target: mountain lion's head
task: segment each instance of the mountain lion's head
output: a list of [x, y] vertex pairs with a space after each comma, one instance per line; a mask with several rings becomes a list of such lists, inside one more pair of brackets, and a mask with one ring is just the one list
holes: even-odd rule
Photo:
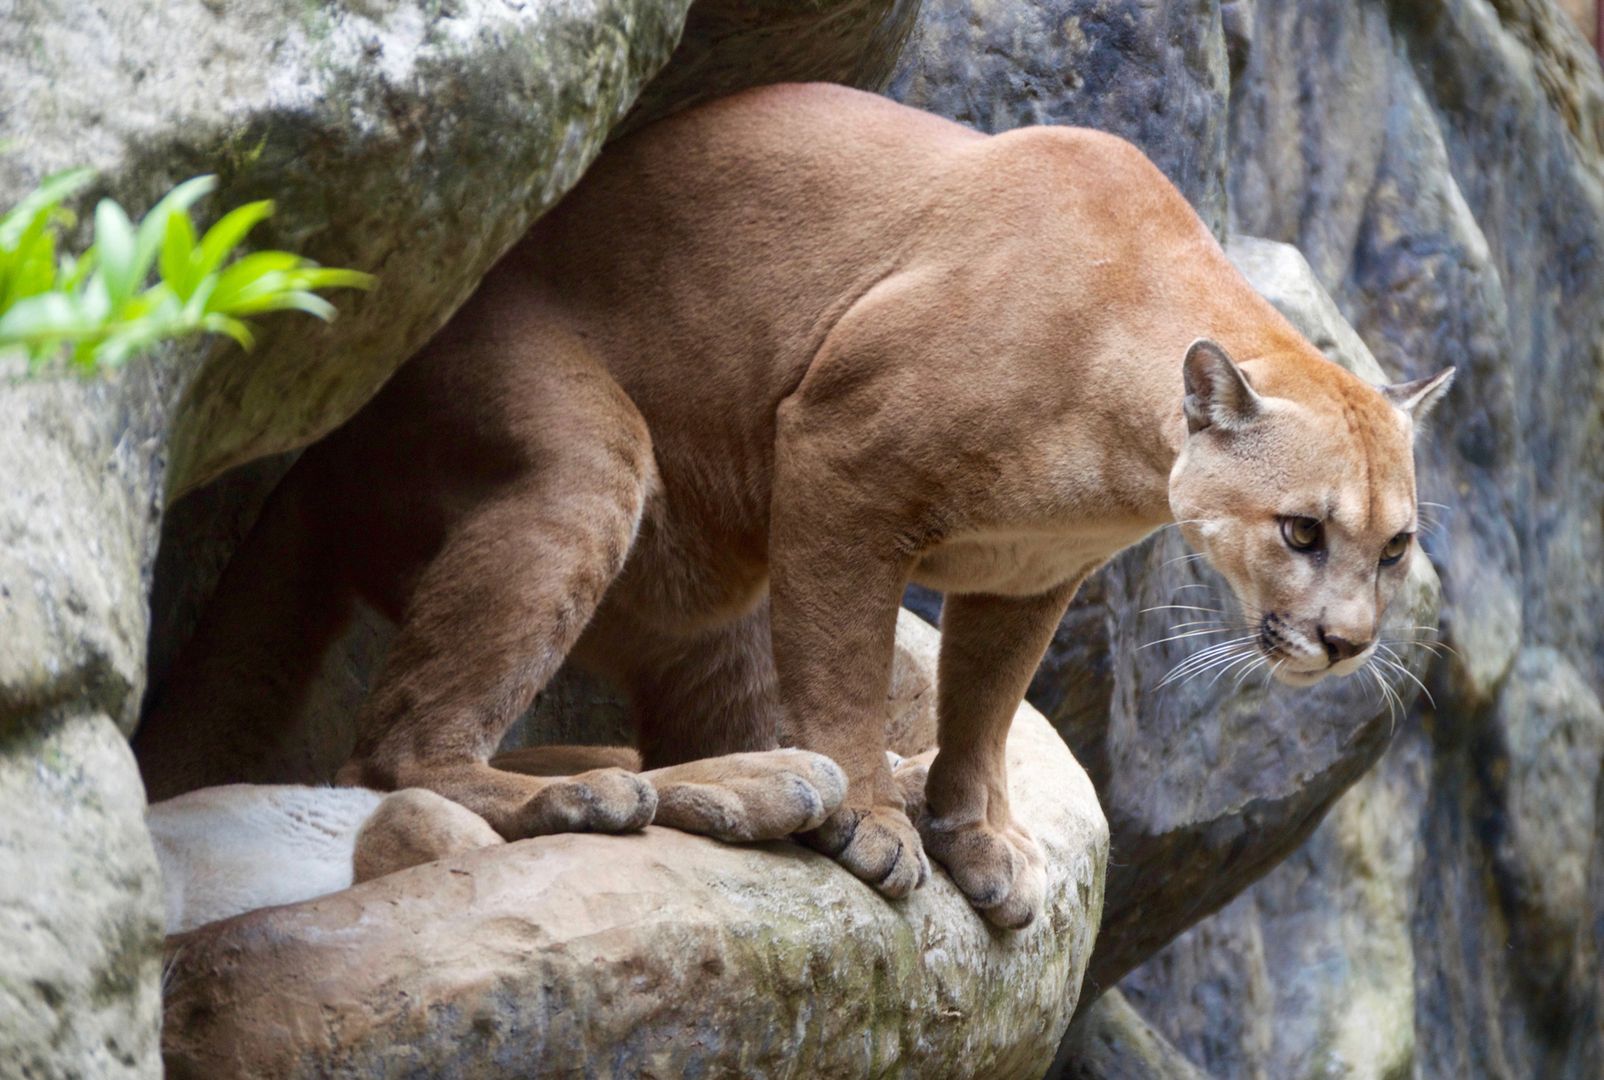
[[1189, 435], [1169, 477], [1170, 506], [1185, 536], [1229, 582], [1249, 620], [1243, 634], [1281, 682], [1303, 686], [1360, 669], [1375, 651], [1381, 618], [1406, 575], [1419, 528], [1412, 454], [1416, 425], [1451, 383], [1454, 368], [1417, 382], [1376, 388], [1336, 365], [1276, 364], [1270, 360], [1247, 360], [1241, 368], [1216, 344], [1202, 339], [1190, 347], [1184, 360], [1184, 409]]

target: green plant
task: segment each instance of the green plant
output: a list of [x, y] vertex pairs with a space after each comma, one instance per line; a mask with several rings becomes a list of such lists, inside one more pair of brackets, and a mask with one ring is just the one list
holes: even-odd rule
[[62, 204], [93, 181], [91, 170], [74, 169], [51, 176], [0, 218], [0, 354], [20, 348], [34, 371], [62, 358], [84, 372], [113, 368], [155, 343], [203, 333], [226, 335], [248, 350], [254, 339], [246, 317], [281, 310], [298, 310], [328, 321], [336, 309], [316, 292], [336, 288], [371, 288], [374, 278], [358, 271], [325, 267], [285, 251], [260, 251], [232, 258], [250, 230], [273, 213], [272, 201], [252, 202], [231, 210], [199, 237], [189, 215], [191, 206], [216, 186], [215, 177], [199, 176], [176, 186], [135, 226], [118, 203], [103, 198], [95, 208], [93, 243], [80, 257], [59, 253], [61, 230], [76, 220]]

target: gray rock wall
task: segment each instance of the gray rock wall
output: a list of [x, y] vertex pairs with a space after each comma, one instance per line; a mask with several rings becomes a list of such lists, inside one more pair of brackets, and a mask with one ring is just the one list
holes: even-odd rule
[[926, 0], [887, 91], [891, 97], [991, 133], [1042, 123], [1090, 126], [1117, 133], [1144, 149], [1221, 236], [1225, 225], [1225, 160], [1227, 72], [1219, 0], [1180, 0], [1159, 4], [1137, 0]]
[[101, 170], [100, 186], [138, 214], [176, 181], [215, 171], [222, 187], [203, 207], [212, 214], [253, 197], [275, 196], [281, 211], [256, 240], [380, 275], [373, 295], [338, 300], [344, 316], [332, 327], [284, 316], [265, 318], [256, 351], [188, 345], [136, 360], [115, 377], [88, 383], [68, 376], [0, 384], [0, 799], [8, 809], [0, 851], [0, 1074], [33, 1077], [155, 1075], [160, 906], [154, 858], [142, 827], [140, 780], [122, 737], [134, 726], [145, 681], [148, 600], [164, 501], [239, 460], [305, 443], [345, 419], [467, 294], [493, 259], [574, 181], [676, 43], [686, 4], [608, 0], [516, 5], [484, 0], [428, 5], [378, 0], [345, 6], [183, 2], [137, 5], [89, 0], [18, 0], [0, 20], [0, 129], [9, 145], [0, 158], [0, 205], [10, 205], [50, 171], [82, 164]]

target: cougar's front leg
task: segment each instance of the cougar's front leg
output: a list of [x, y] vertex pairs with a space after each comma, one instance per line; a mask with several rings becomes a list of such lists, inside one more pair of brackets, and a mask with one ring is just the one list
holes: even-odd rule
[[963, 893], [992, 923], [1009, 928], [1025, 927], [1041, 912], [1045, 888], [1045, 867], [1037, 845], [1009, 812], [1005, 743], [1016, 710], [1075, 588], [1072, 582], [1041, 596], [949, 595], [944, 602], [938, 676], [938, 753], [929, 770], [919, 830], [931, 857], [943, 865]]
[[928, 879], [928, 864], [889, 768], [886, 753], [886, 713], [897, 613], [910, 559], [897, 550], [898, 531], [876, 508], [863, 505], [848, 486], [836, 483], [827, 469], [810, 475], [795, 459], [777, 472], [771, 524], [771, 591], [773, 648], [788, 734], [799, 748], [824, 754], [838, 763], [849, 781], [845, 801], [816, 829], [801, 837], [889, 897], [903, 897]]

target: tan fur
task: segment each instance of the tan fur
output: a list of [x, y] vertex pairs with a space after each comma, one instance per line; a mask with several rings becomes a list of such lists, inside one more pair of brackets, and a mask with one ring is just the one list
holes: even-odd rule
[[[612, 677], [632, 692], [647, 767], [791, 744], [831, 756], [850, 780], [845, 803], [806, 838], [892, 897], [923, 881], [925, 846], [994, 922], [1024, 926], [1041, 906], [1040, 854], [1009, 814], [1003, 748], [1007, 725], [1066, 603], [1097, 565], [1177, 515], [1255, 613], [1282, 617], [1291, 650], [1316, 639], [1323, 619], [1360, 640], [1397, 584], [1374, 560], [1391, 531], [1414, 527], [1409, 416], [1319, 354], [1244, 282], [1182, 197], [1136, 149], [1109, 134], [1039, 127], [990, 137], [863, 93], [820, 85], [749, 91], [669, 118], [611, 147], [584, 180], [491, 274], [449, 326], [351, 423], [304, 455], [241, 559], [260, 582], [223, 586], [234, 612], [212, 615], [141, 750], [155, 773], [216, 782], [230, 755], [180, 714], [228, 696], [223, 685], [265, 647], [283, 671], [302, 671], [351, 596], [390, 612], [401, 628], [360, 720], [360, 741], [343, 777], [383, 788], [421, 785], [460, 801], [510, 837], [553, 826], [542, 781], [485, 765], [504, 730], [566, 657]], [[899, 599], [909, 580], [947, 591], [939, 684], [940, 752], [930, 769], [919, 833], [884, 758], [883, 718]], [[1276, 516], [1327, 513], [1334, 545], [1318, 571], [1283, 544]], [[1197, 340], [1218, 341], [1263, 398], [1219, 393], [1238, 369]], [[1191, 432], [1183, 410], [1183, 356], [1194, 406], [1219, 419]], [[283, 551], [311, 594], [282, 595]], [[274, 617], [307, 619], [314, 630], [302, 643]], [[1302, 650], [1277, 672], [1313, 669]], [[260, 720], [253, 754], [273, 736]]]
[[406, 868], [430, 862], [455, 853], [501, 844], [504, 840], [484, 820], [458, 804], [424, 789], [408, 788], [386, 795], [357, 833], [352, 854], [353, 883], [360, 883]]

